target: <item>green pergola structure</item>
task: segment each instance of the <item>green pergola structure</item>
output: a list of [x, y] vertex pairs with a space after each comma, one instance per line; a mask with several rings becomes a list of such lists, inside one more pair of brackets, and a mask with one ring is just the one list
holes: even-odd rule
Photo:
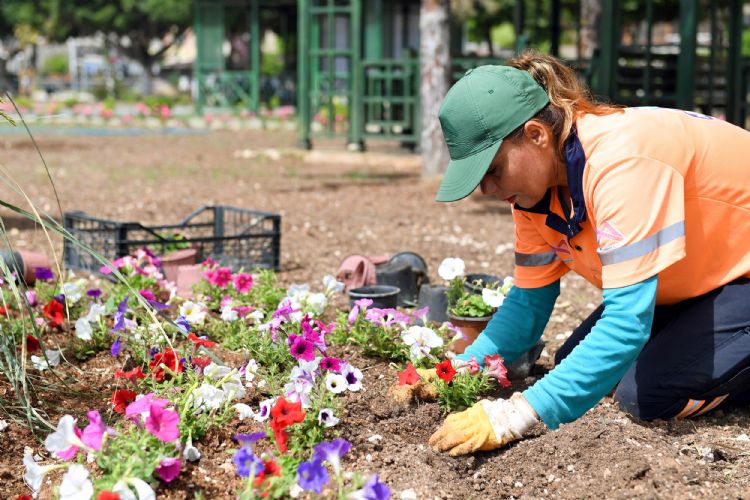
[[[265, 28], [273, 27], [283, 39], [293, 39], [296, 28], [297, 2], [293, 0], [194, 0], [194, 29], [196, 36], [196, 59], [194, 65], [194, 73], [197, 89], [196, 107], [200, 113], [207, 106], [222, 108], [239, 107], [258, 113], [260, 107], [261, 95], [261, 41]], [[231, 61], [225, 52], [233, 49], [229, 34], [234, 34], [247, 54], [239, 54], [239, 61]], [[285, 54], [288, 64], [294, 65], [296, 54], [296, 44], [290, 43], [290, 54]], [[240, 68], [231, 67], [232, 62]]]
[[[295, 74], [300, 146], [309, 148], [316, 137], [343, 137], [351, 150], [362, 150], [366, 141], [391, 138], [410, 145], [419, 143], [421, 116], [420, 100], [419, 21], [420, 0], [195, 0], [198, 50], [195, 73], [198, 84], [198, 105], [242, 105], [257, 111], [260, 104], [260, 43], [251, 43], [248, 67], [241, 71], [228, 70], [222, 48], [226, 44], [225, 19], [227, 8], [243, 8], [248, 12], [250, 42], [260, 39], [263, 28], [260, 13], [265, 9], [286, 20], [288, 38], [297, 44], [290, 68]], [[515, 52], [535, 46], [567, 59], [599, 96], [624, 105], [653, 105], [694, 110], [713, 115], [724, 115], [728, 121], [745, 126], [749, 66], [742, 56], [743, 0], [605, 0], [600, 20], [599, 48], [589, 60], [580, 54], [581, 1], [577, 0], [516, 0], [512, 15], [516, 36]], [[452, 76], [455, 81], [470, 67], [490, 63], [502, 63], [504, 59], [468, 57], [462, 54], [461, 25], [452, 27]], [[561, 53], [563, 46], [570, 47], [573, 32], [576, 53]], [[673, 30], [670, 36], [663, 34], [665, 26]]]

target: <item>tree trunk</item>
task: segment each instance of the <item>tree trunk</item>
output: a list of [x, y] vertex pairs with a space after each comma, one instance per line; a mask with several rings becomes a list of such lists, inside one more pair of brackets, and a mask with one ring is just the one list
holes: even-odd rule
[[420, 52], [421, 74], [420, 96], [422, 111], [421, 151], [422, 155], [422, 175], [434, 175], [444, 172], [450, 159], [438, 118], [439, 107], [449, 88], [450, 76], [450, 34], [448, 18], [448, 0], [422, 0], [420, 15]]
[[581, 52], [580, 57], [587, 60], [591, 59], [593, 53], [599, 46], [599, 36], [598, 29], [602, 8], [602, 0], [581, 0], [581, 27], [580, 31], [581, 43]]

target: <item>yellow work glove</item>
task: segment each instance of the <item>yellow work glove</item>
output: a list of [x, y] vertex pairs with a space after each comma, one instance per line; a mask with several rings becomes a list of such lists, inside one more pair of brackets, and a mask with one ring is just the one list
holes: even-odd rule
[[510, 399], [493, 401], [483, 400], [477, 403], [465, 411], [449, 415], [443, 424], [429, 439], [429, 444], [434, 450], [443, 452], [448, 451], [451, 456], [463, 455], [477, 451], [487, 451], [497, 449], [511, 442], [521, 439], [525, 433], [539, 421], [537, 415], [521, 393], [515, 393]]

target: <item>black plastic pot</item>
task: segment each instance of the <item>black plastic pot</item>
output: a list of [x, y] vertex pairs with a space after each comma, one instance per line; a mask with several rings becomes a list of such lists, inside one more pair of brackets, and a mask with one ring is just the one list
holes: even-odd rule
[[544, 341], [540, 339], [536, 344], [507, 366], [509, 379], [522, 379], [528, 376], [532, 367], [539, 358], [545, 346]]
[[352, 289], [347, 292], [350, 298], [350, 306], [354, 308], [354, 302], [361, 299], [370, 299], [374, 302], [371, 307], [384, 308], [395, 308], [398, 303], [398, 298], [400, 290], [398, 287], [387, 285], [375, 285]]
[[447, 312], [448, 304], [447, 287], [439, 285], [422, 284], [419, 290], [419, 294], [417, 308], [430, 307], [426, 318], [430, 321], [442, 323], [448, 320]]
[[[483, 289], [488, 285], [491, 285], [502, 282], [502, 279], [498, 276], [480, 273], [474, 273], [465, 275], [465, 281], [464, 286], [466, 291], [478, 294], [481, 294]], [[479, 285], [473, 284], [480, 279], [483, 284]]]
[[425, 282], [427, 279], [428, 269], [425, 260], [415, 252], [405, 251], [406, 252], [401, 252], [394, 255], [390, 258], [389, 262], [404, 262], [410, 265], [413, 273], [418, 276], [422, 276]]
[[394, 286], [400, 289], [398, 297], [397, 305], [403, 307], [412, 307], [416, 304], [417, 294], [417, 283], [411, 266], [407, 262], [392, 261], [376, 266], [376, 283], [379, 285], [387, 285]]

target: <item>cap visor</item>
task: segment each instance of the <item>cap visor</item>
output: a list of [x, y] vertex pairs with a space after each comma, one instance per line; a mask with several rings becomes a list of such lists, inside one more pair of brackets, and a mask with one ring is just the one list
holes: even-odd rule
[[457, 160], [451, 160], [450, 162], [435, 199], [440, 202], [448, 202], [457, 201], [466, 197], [473, 192], [480, 183], [489, 168], [491, 163], [500, 147], [502, 140], [473, 155]]

